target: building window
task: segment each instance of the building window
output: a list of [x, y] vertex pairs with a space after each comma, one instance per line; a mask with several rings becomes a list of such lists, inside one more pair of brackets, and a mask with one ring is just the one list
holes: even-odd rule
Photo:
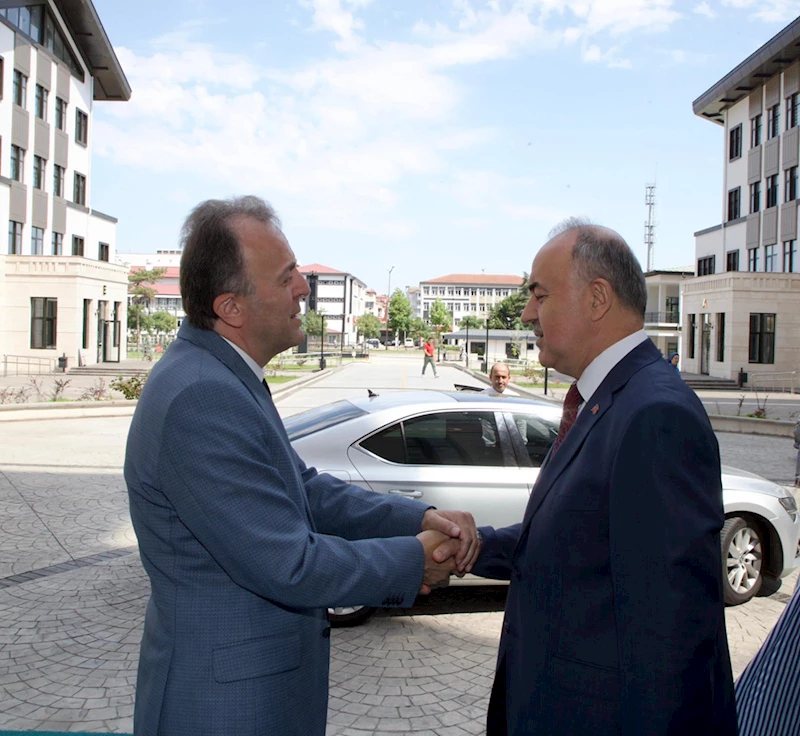
[[715, 273], [715, 256], [708, 256], [697, 260], [697, 276], [701, 276], [710, 275]]
[[47, 113], [48, 91], [41, 85], [37, 84], [35, 87], [35, 116], [40, 119], [46, 121], [47, 119]]
[[84, 238], [74, 235], [72, 239], [72, 256], [84, 256]]
[[797, 240], [791, 240], [783, 242], [783, 272], [788, 273], [796, 272], [798, 266], [797, 255]]
[[26, 75], [17, 70], [14, 70], [13, 83], [13, 103], [23, 108], [26, 108], [27, 92], [27, 83], [28, 79]]
[[760, 209], [761, 187], [761, 181], [750, 184], [750, 213], [757, 213]]
[[766, 208], [777, 206], [778, 201], [778, 175], [775, 174], [767, 177]]
[[755, 247], [748, 249], [748, 271], [753, 272], [758, 272], [758, 262], [759, 248]]
[[52, 232], [52, 255], [57, 256], [62, 255], [63, 249], [63, 233]]
[[718, 313], [716, 316], [716, 358], [717, 362], [724, 362], [725, 323], [725, 313]]
[[88, 349], [90, 346], [90, 333], [92, 304], [92, 300], [84, 299], [83, 302], [83, 319], [82, 342], [83, 349]]
[[83, 175], [75, 172], [74, 185], [74, 203], [85, 206], [86, 200], [86, 177]]
[[727, 253], [726, 262], [726, 271], [739, 271], [739, 251], [737, 250], [735, 251], [731, 251]]
[[55, 125], [58, 130], [65, 131], [66, 129], [67, 103], [66, 101], [56, 96], [55, 111]]
[[696, 314], [690, 314], [689, 317], [688, 342], [688, 356], [691, 360], [695, 358], [696, 331], [697, 323]]
[[797, 199], [798, 171], [798, 166], [793, 166], [785, 170], [785, 201], [789, 202]]
[[762, 115], [760, 113], [751, 119], [751, 149], [761, 144], [762, 138]]
[[31, 255], [43, 255], [44, 229], [37, 227], [32, 227], [31, 232]]
[[18, 146], [11, 144], [11, 161], [10, 178], [15, 181], [22, 182], [23, 177], [25, 150]]
[[34, 155], [33, 180], [33, 187], [40, 190], [44, 190], [45, 184], [44, 186], [46, 162], [42, 157]]
[[79, 109], [76, 109], [75, 141], [83, 145], [86, 145], [88, 140], [88, 115]]
[[765, 246], [765, 255], [764, 272], [775, 272], [777, 269], [777, 246], [773, 244]]
[[774, 364], [775, 338], [775, 326], [776, 318], [775, 314], [768, 314], [750, 313], [749, 349], [749, 363]]
[[12, 255], [20, 255], [22, 252], [22, 236], [23, 224], [21, 223], [9, 220], [9, 224], [8, 253]]
[[740, 202], [741, 190], [740, 186], [728, 191], [728, 221], [734, 220], [739, 218], [741, 213]]
[[4, 61], [3, 57], [0, 57], [0, 99], [4, 98], [3, 97], [4, 91], [4, 86], [3, 82], [4, 78]]
[[109, 244], [101, 242], [98, 245], [98, 260], [109, 262]]
[[779, 122], [780, 116], [780, 105], [776, 104], [767, 110], [767, 139], [771, 139], [777, 137], [780, 132], [780, 126]]
[[56, 347], [57, 300], [52, 298], [31, 297], [31, 335], [30, 348], [35, 349], [51, 349]]
[[729, 131], [729, 160], [734, 160], [740, 158], [742, 154], [742, 125], [740, 124]]
[[65, 177], [65, 168], [54, 163], [53, 186], [53, 196], [64, 197]]
[[794, 93], [786, 99], [786, 104], [787, 130], [797, 126], [800, 121], [798, 114], [800, 110], [798, 106], [800, 103], [800, 96], [798, 93]]

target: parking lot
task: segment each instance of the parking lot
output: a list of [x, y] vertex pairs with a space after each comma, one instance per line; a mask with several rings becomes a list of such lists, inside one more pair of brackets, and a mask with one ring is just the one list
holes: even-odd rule
[[[0, 422], [0, 728], [130, 732], [138, 648], [148, 584], [138, 559], [121, 472], [129, 416], [96, 418]], [[438, 590], [409, 610], [381, 611], [361, 627], [333, 631], [329, 736], [345, 736], [406, 733], [446, 736], [482, 733], [504, 605], [504, 589], [489, 587]], [[454, 383], [477, 382], [453, 367], [440, 365], [438, 378], [420, 375], [423, 357], [417, 352], [407, 356], [380, 355], [327, 375], [307, 387], [278, 395], [277, 405], [284, 416], [343, 397], [402, 388], [452, 388]], [[772, 595], [726, 611], [734, 671], [739, 674], [758, 648], [783, 609], [797, 574]], [[793, 474], [795, 455], [789, 439], [720, 434], [723, 461], [786, 484]]]

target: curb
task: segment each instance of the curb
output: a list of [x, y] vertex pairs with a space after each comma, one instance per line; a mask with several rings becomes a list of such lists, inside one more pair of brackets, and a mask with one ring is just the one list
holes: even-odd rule
[[[0, 422], [61, 419], [113, 417], [132, 416], [139, 400], [124, 400], [48, 402], [22, 404], [0, 405]], [[270, 389], [275, 399], [288, 397], [300, 388], [325, 376], [346, 368], [350, 364], [315, 372], [307, 376], [301, 376], [291, 381]]]

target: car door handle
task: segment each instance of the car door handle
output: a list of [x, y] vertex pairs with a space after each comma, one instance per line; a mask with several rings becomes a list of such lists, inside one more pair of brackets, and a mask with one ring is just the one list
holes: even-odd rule
[[388, 491], [391, 495], [392, 494], [400, 495], [413, 498], [421, 498], [424, 492], [416, 490], [410, 491], [406, 491], [399, 489], [392, 489]]

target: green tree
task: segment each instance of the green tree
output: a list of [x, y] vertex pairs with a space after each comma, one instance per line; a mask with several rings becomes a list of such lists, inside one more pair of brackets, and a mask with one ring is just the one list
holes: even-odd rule
[[177, 326], [177, 318], [173, 315], [167, 312], [157, 312], [151, 315], [151, 322], [152, 326], [157, 332], [168, 333], [174, 331]]
[[309, 336], [318, 336], [323, 340], [327, 324], [327, 320], [324, 314], [311, 310], [303, 314], [302, 323], [303, 331]]
[[460, 319], [459, 325], [459, 329], [480, 329], [485, 327], [485, 320], [481, 319], [476, 316], [472, 315], [468, 315]]
[[130, 272], [128, 276], [129, 284], [128, 292], [131, 297], [132, 304], [141, 308], [136, 313], [136, 326], [137, 346], [141, 349], [142, 316], [157, 294], [157, 290], [152, 286], [166, 274], [166, 268], [154, 268], [149, 270], [144, 269]]
[[495, 305], [489, 312], [489, 328], [498, 329], [527, 330], [532, 329], [532, 325], [525, 325], [520, 318], [529, 298], [527, 283], [528, 278], [525, 274], [519, 289]]
[[431, 331], [430, 326], [425, 323], [421, 318], [416, 317], [412, 318], [409, 330], [409, 336], [416, 340], [417, 339], [425, 340], [431, 336]]
[[388, 312], [388, 321], [387, 325], [390, 330], [395, 333], [402, 333], [403, 339], [410, 329], [412, 311], [411, 304], [409, 300], [398, 287], [392, 295], [389, 303]]
[[143, 331], [149, 331], [152, 327], [152, 316], [143, 311], [146, 309], [141, 305], [135, 304], [128, 304], [128, 325], [138, 325], [137, 329], [141, 329]]
[[440, 332], [442, 331], [447, 332], [451, 330], [452, 322], [452, 314], [447, 308], [441, 299], [437, 298], [431, 306], [429, 314], [429, 322], [432, 326], [441, 328]]
[[359, 333], [364, 339], [378, 338], [380, 335], [382, 326], [379, 318], [372, 314], [366, 314], [359, 316], [356, 320], [356, 326]]

